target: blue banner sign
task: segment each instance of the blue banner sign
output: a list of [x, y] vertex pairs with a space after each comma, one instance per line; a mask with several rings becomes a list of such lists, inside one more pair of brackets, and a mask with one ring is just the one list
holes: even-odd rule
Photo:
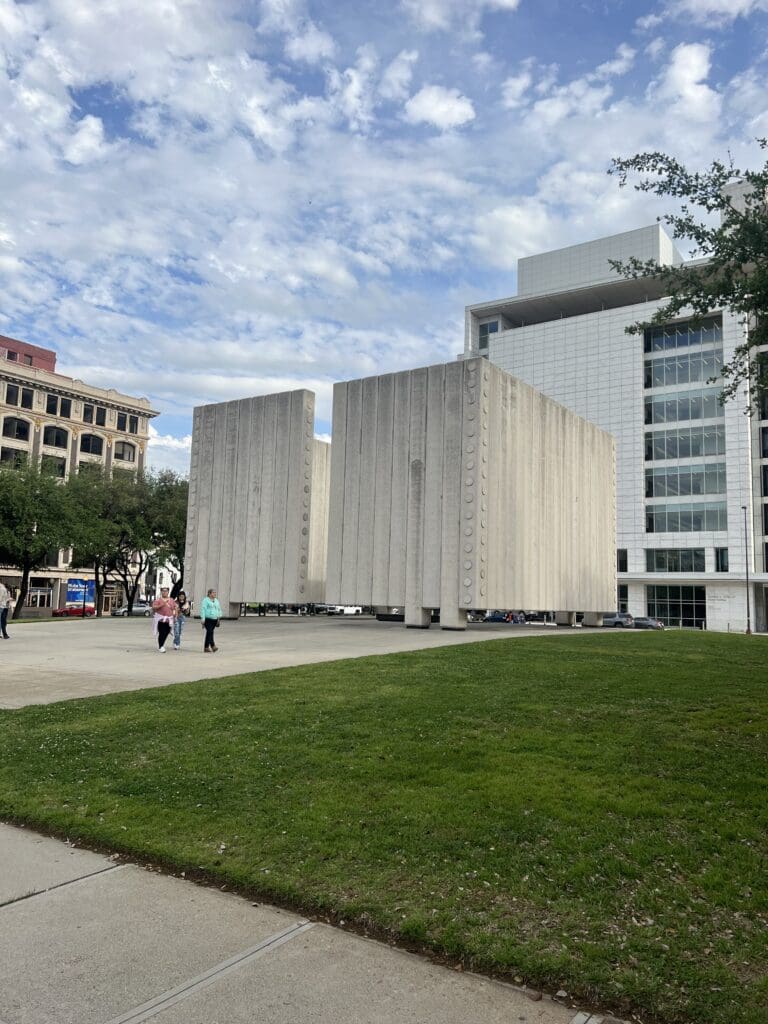
[[84, 600], [86, 604], [95, 604], [95, 581], [91, 580], [75, 579], [71, 578], [67, 580], [66, 599], [66, 604], [74, 604], [78, 603], [82, 604]]

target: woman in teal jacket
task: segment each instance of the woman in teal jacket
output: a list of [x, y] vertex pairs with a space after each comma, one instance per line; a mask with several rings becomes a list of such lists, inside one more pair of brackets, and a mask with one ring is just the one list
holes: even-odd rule
[[204, 653], [209, 653], [216, 652], [218, 649], [214, 641], [214, 629], [218, 626], [221, 615], [221, 608], [216, 595], [217, 593], [215, 589], [209, 589], [205, 598], [202, 600], [200, 612], [202, 623], [205, 630]]

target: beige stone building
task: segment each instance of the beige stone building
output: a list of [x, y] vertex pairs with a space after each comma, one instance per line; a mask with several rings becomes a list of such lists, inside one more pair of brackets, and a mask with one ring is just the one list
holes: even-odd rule
[[[145, 464], [150, 420], [158, 414], [145, 398], [135, 398], [111, 389], [99, 388], [57, 373], [55, 352], [0, 335], [0, 466], [13, 466], [36, 461], [63, 479], [84, 464], [102, 465], [109, 471], [142, 469]], [[34, 575], [29, 600], [33, 607], [54, 607], [65, 602], [67, 579], [74, 575], [67, 560], [67, 552], [59, 552], [58, 563]], [[13, 588], [19, 573], [11, 567], [0, 570], [7, 584]], [[84, 579], [93, 574], [79, 570], [74, 574]]]

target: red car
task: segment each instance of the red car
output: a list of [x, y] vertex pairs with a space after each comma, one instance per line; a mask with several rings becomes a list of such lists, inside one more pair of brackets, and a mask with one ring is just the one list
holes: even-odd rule
[[[83, 617], [83, 604], [76, 604], [74, 605], [68, 605], [52, 610], [52, 616], [57, 617]], [[95, 606], [92, 604], [85, 604], [85, 617], [92, 617], [95, 613]]]

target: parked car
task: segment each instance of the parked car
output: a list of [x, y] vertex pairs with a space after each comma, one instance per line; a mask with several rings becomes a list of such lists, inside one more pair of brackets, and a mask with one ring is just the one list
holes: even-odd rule
[[327, 609], [327, 615], [362, 615], [362, 606], [353, 606], [329, 605]]
[[663, 630], [666, 628], [663, 622], [656, 618], [643, 616], [645, 617], [635, 617], [634, 622], [634, 629], [640, 629]]
[[603, 618], [603, 626], [617, 628], [633, 628], [635, 620], [631, 614], [626, 612], [613, 612], [611, 613], [604, 613]]
[[504, 610], [488, 610], [483, 621], [488, 622], [500, 623], [512, 621], [510, 613]]
[[[145, 601], [138, 600], [133, 603], [131, 615], [136, 616], [141, 616], [148, 617], [152, 615], [152, 611], [151, 604]], [[128, 615], [128, 605], [124, 605], [111, 609], [111, 615], [114, 616], [124, 617]]]
[[[69, 604], [52, 610], [52, 616], [57, 617], [83, 617], [83, 603]], [[91, 604], [85, 604], [85, 617], [92, 617], [95, 613], [95, 606]]]

